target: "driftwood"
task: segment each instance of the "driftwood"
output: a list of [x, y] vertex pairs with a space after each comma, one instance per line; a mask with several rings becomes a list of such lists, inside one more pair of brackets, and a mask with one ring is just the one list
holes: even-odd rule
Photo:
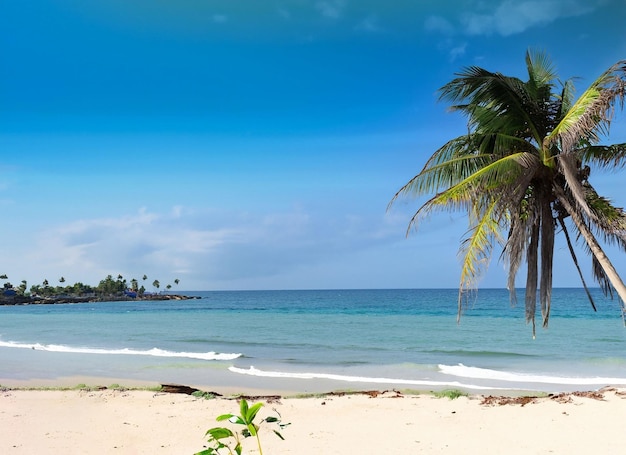
[[168, 393], [179, 393], [191, 395], [196, 392], [199, 392], [200, 390], [189, 386], [176, 384], [161, 384], [161, 391]]

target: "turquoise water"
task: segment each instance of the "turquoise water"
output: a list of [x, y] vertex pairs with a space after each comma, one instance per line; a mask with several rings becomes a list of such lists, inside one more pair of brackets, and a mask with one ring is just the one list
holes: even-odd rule
[[488, 389], [558, 391], [595, 389], [605, 385], [626, 385], [626, 333], [618, 301], [604, 298], [598, 290], [595, 295], [598, 312], [593, 312], [581, 289], [555, 289], [549, 330], [539, 329], [533, 341], [531, 327], [525, 324], [523, 306], [512, 308], [506, 290], [481, 290], [472, 305], [465, 311], [460, 324], [456, 323], [457, 290], [236, 291], [187, 293], [203, 297], [197, 300], [169, 301], [110, 302], [64, 305], [0, 306], [0, 380], [36, 380], [85, 375], [155, 382], [176, 382], [203, 387], [220, 386], [241, 386], [305, 392], [363, 388], [437, 389], [455, 387], [476, 391]]

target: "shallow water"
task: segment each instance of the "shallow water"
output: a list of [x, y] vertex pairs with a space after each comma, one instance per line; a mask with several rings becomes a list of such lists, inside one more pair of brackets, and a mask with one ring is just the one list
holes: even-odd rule
[[460, 324], [456, 324], [457, 290], [240, 291], [186, 293], [201, 296], [200, 300], [116, 302], [58, 305], [0, 306], [0, 379], [26, 380], [50, 379], [68, 376], [97, 376], [155, 382], [174, 382], [204, 386], [240, 386], [281, 390], [312, 391], [353, 388], [386, 388], [437, 389], [454, 387], [471, 390], [498, 389], [555, 391], [595, 389], [607, 385], [626, 385], [626, 333], [618, 301], [605, 299], [598, 290], [595, 295], [598, 312], [594, 313], [581, 289], [555, 289], [549, 330], [539, 329], [533, 341], [531, 327], [525, 323], [523, 306], [512, 308], [506, 290], [481, 290], [470, 308], [465, 311]]

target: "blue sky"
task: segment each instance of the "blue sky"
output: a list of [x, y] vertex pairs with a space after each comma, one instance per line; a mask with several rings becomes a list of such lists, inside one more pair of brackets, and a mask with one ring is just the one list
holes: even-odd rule
[[[25, 279], [31, 284], [60, 278], [94, 284], [107, 275], [157, 279], [164, 285], [179, 277], [181, 290], [237, 289], [388, 288], [456, 287], [459, 279], [458, 246], [467, 224], [460, 214], [440, 214], [423, 225], [417, 233], [405, 238], [405, 228], [418, 201], [401, 202], [388, 213], [385, 207], [396, 191], [419, 171], [426, 158], [446, 140], [464, 133], [465, 122], [437, 100], [436, 91], [466, 65], [476, 65], [524, 78], [524, 54], [528, 48], [547, 50], [563, 78], [575, 77], [580, 91], [614, 62], [626, 57], [626, 2], [614, 0], [479, 1], [279, 0], [268, 1], [166, 0], [8, 0], [0, 8], [0, 271], [15, 283]], [[622, 175], [593, 173], [592, 181], [605, 195], [624, 205]], [[565, 247], [558, 248], [555, 286], [579, 286]], [[496, 259], [480, 286], [503, 288], [505, 272]], [[626, 142], [626, 118], [617, 118], [608, 142]], [[626, 274], [625, 254], [608, 250], [619, 272]]]

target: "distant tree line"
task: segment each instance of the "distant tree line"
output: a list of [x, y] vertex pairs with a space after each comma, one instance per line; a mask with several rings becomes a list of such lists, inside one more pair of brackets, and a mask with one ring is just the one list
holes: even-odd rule
[[[141, 286], [138, 279], [133, 278], [128, 282], [120, 273], [115, 280], [111, 274], [100, 281], [96, 287], [77, 282], [72, 285], [63, 285], [67, 282], [63, 276], [58, 280], [60, 285], [52, 286], [46, 278], [42, 283], [33, 285], [28, 290], [28, 284], [26, 280], [22, 280], [20, 284], [15, 286], [9, 282], [7, 274], [1, 274], [0, 280], [6, 280], [3, 284], [3, 290], [6, 292], [14, 291], [15, 295], [22, 296], [37, 296], [44, 297], [61, 296], [63, 295], [77, 297], [92, 296], [100, 298], [109, 297], [116, 297], [134, 294], [139, 297], [143, 297], [148, 292], [144, 284], [148, 278], [144, 273], [142, 280]], [[155, 279], [151, 284], [157, 294], [161, 286], [160, 280]], [[168, 291], [172, 289], [172, 284], [168, 284], [164, 287]], [[172, 281], [177, 286], [181, 281], [177, 278]]]

